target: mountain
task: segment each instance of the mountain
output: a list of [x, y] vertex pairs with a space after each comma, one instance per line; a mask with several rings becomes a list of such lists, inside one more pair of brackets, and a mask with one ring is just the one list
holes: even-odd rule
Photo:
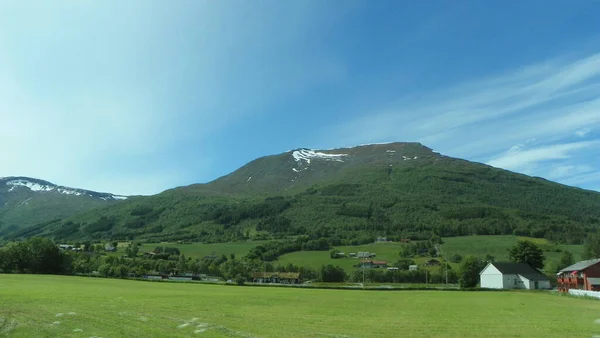
[[[29, 229], [27, 235], [44, 235], [63, 240], [88, 239], [137, 239], [149, 241], [186, 240], [205, 242], [273, 238], [307, 235], [311, 238], [327, 238], [333, 243], [353, 244], [372, 241], [375, 236], [428, 238], [434, 233], [440, 236], [511, 234], [546, 238], [565, 243], [581, 243], [588, 233], [600, 227], [600, 193], [566, 186], [561, 184], [439, 154], [418, 143], [387, 143], [326, 150], [296, 149], [280, 154], [259, 158], [231, 173], [208, 183], [175, 188], [154, 196], [133, 198], [114, 205], [90, 210], [59, 221], [38, 225]], [[23, 234], [11, 233], [6, 238], [16, 238]]]
[[75, 214], [95, 208], [113, 204], [128, 197], [60, 186], [42, 180], [25, 177], [0, 177], [0, 235], [25, 228], [37, 224], [57, 219], [65, 218]]

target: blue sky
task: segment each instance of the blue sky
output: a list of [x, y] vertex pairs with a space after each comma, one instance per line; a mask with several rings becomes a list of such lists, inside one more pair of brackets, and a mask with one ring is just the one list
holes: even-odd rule
[[30, 2], [9, 0], [0, 3], [0, 156], [0, 176], [24, 175], [49, 180], [58, 184], [122, 194], [152, 194], [176, 186], [209, 181], [234, 170], [254, 158], [302, 147], [321, 149], [391, 141], [419, 141], [441, 153], [480, 162], [589, 189], [600, 190], [600, 21], [600, 0], [557, 1], [251, 1], [76, 1]]

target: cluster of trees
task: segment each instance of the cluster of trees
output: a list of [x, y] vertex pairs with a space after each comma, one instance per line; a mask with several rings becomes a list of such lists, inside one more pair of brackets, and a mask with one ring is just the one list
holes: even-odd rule
[[437, 251], [433, 242], [434, 241], [416, 241], [418, 242], [413, 242], [402, 245], [402, 248], [400, 252], [400, 256], [404, 258], [411, 258], [420, 256], [437, 257]]
[[4, 247], [0, 248], [0, 271], [5, 272], [27, 273], [38, 274], [62, 274], [71, 272], [71, 261], [69, 257], [54, 244], [54, 242], [46, 238], [32, 238], [26, 241], [11, 243]]
[[[176, 248], [159, 246], [153, 251], [157, 254], [147, 257], [139, 257], [139, 244], [135, 242], [128, 246], [124, 251], [125, 255], [119, 256], [107, 255], [92, 251], [74, 252], [60, 249], [57, 244], [47, 238], [32, 238], [25, 241], [10, 243], [0, 249], [0, 273], [68, 274], [87, 275], [98, 275], [106, 277], [123, 278], [133, 276], [142, 276], [149, 273], [174, 274], [204, 274], [242, 282], [250, 279], [253, 272], [267, 271], [298, 272], [306, 279], [313, 279], [323, 281], [342, 281], [346, 279], [342, 268], [327, 266], [318, 270], [297, 266], [292, 264], [276, 266], [256, 255], [256, 253], [264, 253], [263, 249], [272, 245], [280, 248], [286, 246], [281, 243], [271, 243], [260, 246], [247, 255], [239, 259], [234, 255], [208, 256], [201, 259], [193, 259], [184, 255]], [[301, 240], [298, 245], [303, 245]]]

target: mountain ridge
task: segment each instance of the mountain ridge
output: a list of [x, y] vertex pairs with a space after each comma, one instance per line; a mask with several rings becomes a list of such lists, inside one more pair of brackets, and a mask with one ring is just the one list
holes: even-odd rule
[[0, 177], [0, 235], [8, 231], [20, 229], [57, 218], [65, 218], [77, 213], [124, 200], [129, 197], [107, 193], [102, 193], [84, 189], [74, 188], [59, 185], [40, 179], [21, 176]]
[[210, 182], [173, 188], [156, 195], [131, 198], [30, 228], [26, 231], [6, 234], [7, 238], [21, 238], [34, 235], [49, 236], [59, 240], [80, 239], [112, 239], [156, 241], [187, 240], [204, 242], [284, 238], [299, 236], [328, 239], [337, 243], [353, 244], [367, 242], [380, 235], [390, 237], [428, 238], [433, 234], [446, 237], [467, 235], [510, 234], [545, 238], [565, 243], [581, 243], [586, 234], [600, 229], [600, 193], [572, 187], [474, 162], [442, 155], [419, 143], [411, 142], [393, 142], [323, 150], [297, 148], [284, 153], [260, 157]]

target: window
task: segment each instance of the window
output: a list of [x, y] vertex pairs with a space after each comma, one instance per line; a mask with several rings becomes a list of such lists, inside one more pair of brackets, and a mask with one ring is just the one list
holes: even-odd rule
[[516, 279], [512, 280], [514, 281], [514, 285], [517, 285], [517, 280]]

